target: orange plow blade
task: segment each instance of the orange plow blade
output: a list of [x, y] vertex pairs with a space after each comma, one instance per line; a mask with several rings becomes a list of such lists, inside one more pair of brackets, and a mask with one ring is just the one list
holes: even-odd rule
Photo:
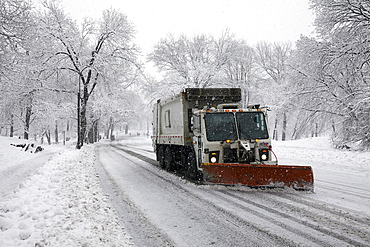
[[313, 191], [314, 181], [312, 167], [310, 166], [270, 165], [262, 164], [255, 165], [249, 164], [239, 164], [203, 163], [201, 167], [203, 170], [204, 183], [211, 183], [227, 185], [244, 185], [254, 187], [291, 187], [295, 189]]

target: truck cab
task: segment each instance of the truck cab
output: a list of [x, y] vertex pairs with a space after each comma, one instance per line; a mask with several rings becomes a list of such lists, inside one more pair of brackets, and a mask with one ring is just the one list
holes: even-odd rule
[[276, 164], [276, 161], [271, 161], [271, 142], [269, 136], [265, 114], [265, 109], [260, 109], [259, 106], [251, 106], [246, 109], [242, 109], [238, 108], [230, 109], [230, 105], [223, 104], [213, 107], [200, 110], [194, 110], [192, 118], [193, 142], [196, 150], [199, 163], [236, 163], [259, 164], [263, 163]]

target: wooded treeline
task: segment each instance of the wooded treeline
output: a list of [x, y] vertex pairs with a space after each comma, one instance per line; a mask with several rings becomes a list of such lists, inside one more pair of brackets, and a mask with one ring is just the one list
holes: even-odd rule
[[[157, 42], [153, 50], [147, 57], [158, 68], [160, 75], [152, 76], [144, 71], [144, 62], [139, 61], [140, 49], [134, 44], [135, 30], [125, 14], [113, 9], [103, 11], [99, 20], [86, 19], [81, 25], [70, 19], [54, 1], [44, 1], [41, 8], [32, 8], [31, 1], [17, 0], [5, 0], [0, 3], [0, 80], [1, 94], [0, 98], [1, 134], [23, 133], [23, 138], [30, 138], [29, 134], [50, 136], [56, 130], [72, 131], [71, 138], [79, 134], [78, 148], [87, 138], [94, 142], [103, 131], [106, 136], [111, 136], [115, 127], [121, 127], [130, 122], [142, 123], [143, 128], [151, 117], [150, 106], [154, 100], [178, 93], [184, 87], [240, 87], [244, 95], [243, 104], [259, 104], [271, 107], [269, 121], [275, 139], [284, 140], [331, 134], [335, 145], [339, 146], [356, 142], [366, 149], [370, 148], [370, 88], [369, 84], [370, 28], [370, 2], [362, 0], [311, 0], [311, 6], [316, 15], [316, 37], [303, 36], [294, 44], [288, 42], [272, 43], [264, 41], [251, 45], [225, 29], [219, 37], [203, 34], [191, 37], [184, 35], [176, 36], [171, 34]], [[145, 95], [148, 102], [146, 111], [139, 95]], [[76, 126], [78, 115], [80, 119], [80, 129]]]
[[77, 133], [77, 148], [81, 147], [84, 141], [93, 142], [99, 138], [98, 127], [107, 137], [112, 137], [114, 128], [118, 123], [127, 124], [131, 121], [138, 121], [133, 101], [140, 103], [140, 98], [128, 88], [137, 81], [137, 76], [141, 66], [137, 59], [139, 50], [133, 42], [135, 31], [132, 24], [123, 13], [112, 9], [103, 11], [99, 20], [85, 19], [83, 23], [78, 24], [66, 15], [56, 1], [43, 1], [40, 8], [34, 8], [31, 1], [17, 0], [5, 0], [0, 3], [0, 12], [1, 24], [0, 28], [1, 50], [0, 72], [1, 88], [0, 110], [1, 118], [0, 126], [3, 133], [12, 136], [15, 132], [29, 140], [31, 132], [34, 136], [46, 136], [50, 142], [50, 135], [55, 133], [55, 142], [58, 142], [58, 130], [65, 130], [70, 137], [75, 138]]
[[227, 30], [218, 38], [203, 34], [192, 37], [183, 36], [175, 37], [171, 35], [160, 40], [149, 57], [164, 74], [163, 80], [151, 85], [152, 90], [148, 90], [150, 94], [156, 94], [160, 97], [177, 92], [184, 87], [241, 87], [244, 93], [244, 104], [260, 104], [269, 106], [271, 110], [269, 118], [275, 139], [283, 140], [331, 134], [334, 144], [340, 147], [357, 143], [362, 149], [370, 148], [370, 73], [369, 69], [370, 43], [370, 2], [362, 0], [310, 0], [311, 6], [316, 15], [315, 25], [317, 37], [301, 36], [297, 43], [270, 43], [262, 41], [252, 46], [232, 34]]

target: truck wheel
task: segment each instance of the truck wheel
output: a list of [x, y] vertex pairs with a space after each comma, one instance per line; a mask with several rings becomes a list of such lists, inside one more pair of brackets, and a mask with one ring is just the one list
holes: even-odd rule
[[169, 171], [173, 171], [174, 167], [174, 162], [173, 151], [169, 145], [165, 150], [164, 157], [164, 168]]
[[165, 159], [165, 146], [161, 145], [158, 148], [158, 157], [157, 159], [159, 162], [160, 167], [163, 169], [165, 168], [165, 161], [164, 163]]
[[188, 152], [185, 167], [185, 174], [187, 178], [194, 181], [198, 183], [202, 183], [202, 179], [203, 180], [201, 172], [199, 171], [198, 170], [196, 162], [196, 156], [194, 151], [191, 147], [190, 149], [189, 147]]

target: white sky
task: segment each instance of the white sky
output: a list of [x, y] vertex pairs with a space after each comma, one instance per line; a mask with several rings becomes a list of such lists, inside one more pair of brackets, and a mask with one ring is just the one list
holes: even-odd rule
[[309, 7], [308, 0], [185, 0], [106, 0], [61, 0], [66, 12], [74, 19], [81, 19], [86, 16], [97, 18], [101, 16], [102, 10], [112, 8], [118, 9], [125, 13], [136, 28], [136, 42], [142, 49], [144, 53], [149, 53], [157, 42], [171, 33], [176, 35], [183, 34], [190, 36], [201, 33], [210, 34], [218, 38], [227, 27], [238, 38], [245, 39], [251, 45], [264, 40], [269, 42], [282, 41], [297, 41], [302, 33], [313, 37], [313, 25], [314, 17]]

